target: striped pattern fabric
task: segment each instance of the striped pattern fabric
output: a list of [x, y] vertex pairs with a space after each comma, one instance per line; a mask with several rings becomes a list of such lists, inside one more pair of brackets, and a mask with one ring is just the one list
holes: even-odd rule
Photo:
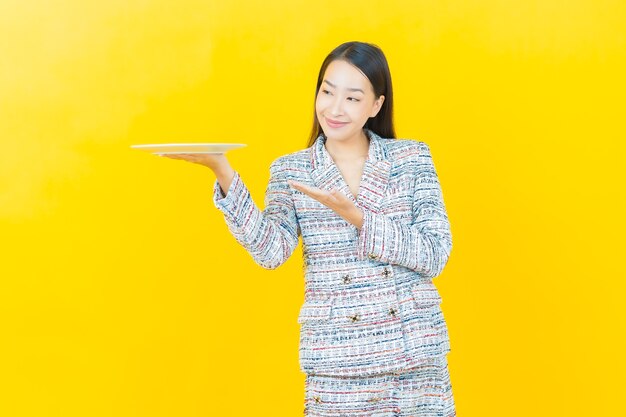
[[424, 362], [419, 367], [401, 372], [363, 377], [339, 377], [307, 375], [305, 385], [304, 415], [310, 417], [417, 417], [452, 417], [456, 415], [447, 362], [445, 357], [436, 357]]
[[[311, 147], [276, 159], [270, 166], [270, 178], [265, 197], [265, 208], [262, 212], [252, 200], [248, 190], [237, 171], [225, 196], [216, 180], [213, 192], [214, 204], [222, 211], [230, 232], [261, 267], [272, 269], [282, 265], [293, 252], [301, 236], [303, 245], [305, 289], [304, 301], [298, 319], [300, 326], [300, 367], [310, 377], [373, 377], [423, 367], [436, 358], [443, 361], [450, 348], [447, 329], [440, 305], [441, 299], [432, 279], [441, 273], [449, 257], [452, 244], [449, 224], [438, 179], [428, 146], [424, 142], [382, 138], [365, 128], [370, 144], [357, 198], [353, 196], [325, 147], [325, 138], [322, 134]], [[337, 188], [364, 212], [364, 222], [360, 230], [343, 219], [330, 209], [288, 185], [289, 179], [323, 189]]]

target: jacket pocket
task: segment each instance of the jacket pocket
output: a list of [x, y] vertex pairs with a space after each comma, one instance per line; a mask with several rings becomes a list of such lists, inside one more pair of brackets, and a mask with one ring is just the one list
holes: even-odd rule
[[442, 301], [438, 290], [434, 284], [430, 280], [425, 282], [417, 283], [412, 285], [411, 290], [415, 305], [416, 308], [427, 307], [439, 305]]
[[442, 300], [436, 287], [431, 281], [422, 281], [411, 286], [411, 293], [412, 301], [403, 322], [404, 330], [404, 338], [410, 365], [415, 366], [428, 359], [440, 355], [446, 351], [447, 345], [445, 322], [442, 317], [440, 304]]
[[332, 303], [327, 300], [315, 300], [311, 301], [306, 301], [302, 306], [299, 313], [298, 318], [298, 323], [302, 325], [308, 323], [323, 322], [329, 319], [331, 314], [332, 308]]
[[409, 319], [417, 321], [422, 327], [436, 327], [437, 316], [441, 311], [441, 307], [440, 305], [442, 301], [439, 292], [433, 283], [428, 281], [416, 283], [411, 286], [411, 294], [413, 301], [411, 304], [411, 310], [409, 314]]

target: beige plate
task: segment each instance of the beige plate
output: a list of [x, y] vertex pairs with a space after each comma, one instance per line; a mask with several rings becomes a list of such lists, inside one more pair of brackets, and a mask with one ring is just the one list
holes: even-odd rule
[[229, 143], [173, 143], [169, 144], [149, 144], [131, 145], [131, 148], [142, 150], [156, 154], [182, 154], [186, 153], [193, 154], [219, 154], [231, 150], [246, 146], [245, 144]]

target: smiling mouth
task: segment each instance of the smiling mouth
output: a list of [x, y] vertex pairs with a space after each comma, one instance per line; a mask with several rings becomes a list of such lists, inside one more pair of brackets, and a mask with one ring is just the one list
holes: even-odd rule
[[325, 118], [327, 124], [331, 127], [335, 127], [335, 128], [344, 126], [345, 125], [349, 123], [347, 122], [343, 122], [335, 121], [331, 119], [327, 118]]

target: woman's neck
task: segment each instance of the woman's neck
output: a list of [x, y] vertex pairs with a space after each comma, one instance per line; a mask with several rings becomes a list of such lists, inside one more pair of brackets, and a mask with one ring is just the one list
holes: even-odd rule
[[361, 130], [360, 134], [350, 139], [339, 141], [335, 141], [326, 139], [325, 146], [329, 154], [333, 159], [335, 161], [363, 159], [367, 158], [369, 150], [369, 139], [366, 134], [365, 131]]

